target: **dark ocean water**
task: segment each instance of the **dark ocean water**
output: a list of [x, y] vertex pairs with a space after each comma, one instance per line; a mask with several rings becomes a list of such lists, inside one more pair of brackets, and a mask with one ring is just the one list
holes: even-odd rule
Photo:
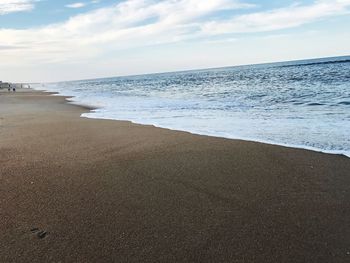
[[127, 120], [143, 124], [151, 124], [161, 127], [201, 134], [230, 138], [245, 139], [316, 150], [333, 153], [343, 153], [350, 157], [350, 56], [309, 60], [203, 70], [100, 79], [92, 80], [43, 84], [45, 89], [59, 92], [64, 95], [74, 95], [73, 101], [101, 108], [83, 115], [84, 117], [123, 120]]

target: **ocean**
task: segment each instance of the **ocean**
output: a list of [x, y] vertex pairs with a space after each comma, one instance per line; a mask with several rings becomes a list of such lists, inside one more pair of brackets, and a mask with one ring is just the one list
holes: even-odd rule
[[141, 124], [150, 124], [155, 126], [205, 135], [262, 142], [350, 156], [350, 56], [264, 64], [178, 72], [65, 82], [37, 84], [33, 88], [59, 92], [60, 95], [75, 96], [70, 100], [74, 103], [94, 106], [99, 108], [88, 113], [84, 113], [81, 117], [121, 120], [127, 120]]

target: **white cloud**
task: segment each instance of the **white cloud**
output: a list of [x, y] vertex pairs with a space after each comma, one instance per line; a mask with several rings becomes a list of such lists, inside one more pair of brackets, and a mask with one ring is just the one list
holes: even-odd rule
[[100, 54], [109, 50], [118, 50], [142, 46], [155, 45], [180, 41], [184, 39], [192, 38], [192, 34], [198, 30], [197, 19], [220, 10], [244, 8], [249, 6], [236, 1], [222, 0], [209, 0], [204, 2], [200, 0], [185, 0], [163, 1], [159, 2], [151, 0], [129, 0], [107, 8], [102, 8], [95, 11], [73, 17], [64, 23], [51, 25], [39, 28], [20, 30], [0, 29], [0, 39], [4, 39], [7, 46], [16, 46], [25, 43], [27, 48], [20, 50], [15, 54], [10, 54], [9, 50], [2, 52], [1, 56], [21, 56], [22, 61], [35, 61], [36, 63], [65, 61], [79, 58], [83, 59]]
[[226, 21], [215, 21], [204, 23], [202, 26], [202, 34], [219, 34], [236, 33], [259, 32], [278, 30], [295, 27], [321, 19], [326, 17], [343, 14], [350, 11], [346, 8], [350, 6], [350, 0], [336, 0], [332, 1], [328, 0], [318, 0], [314, 4], [303, 6], [297, 4], [284, 8], [264, 12], [260, 12], [243, 15], [238, 16]]
[[17, 12], [29, 11], [33, 9], [35, 0], [0, 0], [0, 15], [2, 15]]
[[66, 5], [67, 8], [73, 8], [73, 9], [85, 7], [86, 5], [86, 3], [81, 2], [78, 2], [74, 3]]
[[[217, 20], [212, 16], [220, 11], [255, 7], [246, 3], [232, 0], [177, 0], [167, 1], [145, 0], [128, 0], [115, 5], [72, 17], [63, 23], [53, 24], [41, 27], [17, 30], [13, 29], [0, 29], [0, 37], [1, 41], [0, 56], [7, 61], [6, 67], [25, 67], [29, 68], [33, 65], [44, 68], [48, 65], [66, 65], [73, 62], [82, 66], [93, 63], [106, 57], [118, 61], [116, 55], [118, 51], [170, 43], [192, 41], [199, 39], [213, 46], [219, 42], [234, 44], [237, 38], [230, 36], [225, 40], [225, 34], [265, 31], [272, 31], [284, 28], [294, 27], [320, 19], [345, 13], [350, 5], [350, 0], [317, 1], [310, 5], [295, 5], [265, 12], [258, 12]], [[213, 35], [221, 35], [218, 41], [209, 38]]]

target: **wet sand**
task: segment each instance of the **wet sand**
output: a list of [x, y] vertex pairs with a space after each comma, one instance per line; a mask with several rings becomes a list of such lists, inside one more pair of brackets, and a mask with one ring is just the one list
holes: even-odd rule
[[195, 135], [121, 121], [97, 120], [78, 117], [88, 108], [67, 104], [64, 97], [50, 96], [46, 93], [20, 90], [16, 93], [0, 92], [0, 262], [319, 262], [350, 262], [350, 158], [345, 157], [258, 143]]

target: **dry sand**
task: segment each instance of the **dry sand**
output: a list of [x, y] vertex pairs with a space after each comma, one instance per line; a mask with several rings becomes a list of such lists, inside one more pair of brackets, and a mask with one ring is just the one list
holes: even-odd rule
[[78, 117], [88, 109], [66, 103], [65, 98], [40, 92], [27, 91], [14, 93], [0, 92], [0, 262], [319, 262], [350, 262], [350, 159], [346, 157], [250, 142], [195, 135], [120, 121], [95, 120]]

